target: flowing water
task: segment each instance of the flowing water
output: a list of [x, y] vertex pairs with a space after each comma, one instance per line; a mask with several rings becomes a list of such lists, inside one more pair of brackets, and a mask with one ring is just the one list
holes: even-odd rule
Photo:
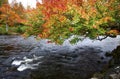
[[92, 76], [92, 74], [98, 71], [102, 70], [102, 69], [107, 63], [107, 62], [110, 58], [105, 57], [105, 53], [107, 52], [111, 52], [114, 49], [119, 45], [120, 45], [120, 36], [118, 36], [115, 38], [109, 38], [109, 37], [104, 40], [101, 41], [97, 40], [91, 40], [88, 38], [87, 38], [82, 41], [80, 41], [74, 45], [71, 45], [68, 41], [68, 40], [63, 43], [63, 45], [56, 45], [53, 43], [48, 43], [47, 40], [42, 40], [40, 41], [35, 39], [34, 36], [27, 38], [26, 39], [20, 36], [0, 36], [0, 79], [87, 79]]

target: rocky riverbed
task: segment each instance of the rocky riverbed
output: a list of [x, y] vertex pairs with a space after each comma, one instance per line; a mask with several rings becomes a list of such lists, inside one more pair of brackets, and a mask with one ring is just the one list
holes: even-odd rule
[[105, 54], [106, 52], [109, 53], [119, 45], [120, 45], [120, 36], [119, 36], [116, 38], [108, 38], [102, 41], [95, 40], [91, 40], [88, 38], [87, 38], [82, 41], [81, 41], [74, 45], [72, 45], [67, 41], [62, 45], [57, 45], [52, 43], [48, 43], [47, 40], [42, 40], [40, 41], [35, 39], [33, 36], [28, 38], [24, 38], [20, 36], [0, 36], [0, 79], [88, 79], [92, 77], [94, 73], [102, 71], [108, 64], [111, 57], [106, 57]]

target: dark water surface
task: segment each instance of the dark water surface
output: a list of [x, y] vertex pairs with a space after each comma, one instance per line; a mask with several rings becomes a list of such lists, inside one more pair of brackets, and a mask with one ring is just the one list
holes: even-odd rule
[[89, 79], [94, 73], [102, 70], [107, 64], [108, 58], [104, 54], [111, 51], [119, 45], [120, 45], [120, 36], [119, 36], [116, 38], [107, 38], [107, 39], [103, 41], [91, 40], [87, 38], [81, 42], [79, 42], [75, 45], [70, 45], [67, 41], [62, 45], [61, 46], [53, 44], [49, 44], [45, 41], [47, 40], [38, 41], [33, 38], [35, 37], [30, 37], [26, 39], [20, 36], [0, 36], [0, 79]]

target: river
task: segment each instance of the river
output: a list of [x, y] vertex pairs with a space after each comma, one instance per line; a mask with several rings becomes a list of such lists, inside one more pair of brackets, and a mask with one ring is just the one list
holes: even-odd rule
[[28, 38], [24, 38], [20, 36], [7, 36], [4, 35], [0, 36], [0, 79], [87, 79], [91, 77], [95, 72], [101, 71], [104, 66], [109, 62], [107, 61], [111, 58], [106, 57], [105, 54], [107, 52], [109, 53], [119, 45], [120, 45], [120, 36], [118, 36], [115, 38], [111, 38], [109, 37], [104, 40], [101, 41], [97, 40], [91, 40], [88, 38], [87, 38], [82, 41], [80, 41], [74, 45], [72, 45], [67, 41], [64, 42], [63, 45], [57, 45], [53, 43], [48, 43], [47, 40], [36, 40], [34, 36], [32, 36]]

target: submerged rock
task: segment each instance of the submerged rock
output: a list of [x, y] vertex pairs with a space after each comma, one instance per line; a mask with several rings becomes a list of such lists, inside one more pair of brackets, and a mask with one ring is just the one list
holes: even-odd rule
[[[105, 52], [113, 50], [119, 43], [120, 36], [115, 39], [111, 38], [106, 38], [106, 39], [102, 41], [94, 40], [87, 38], [84, 40], [79, 42], [75, 45], [71, 45], [67, 43], [64, 44], [60, 46], [52, 43], [49, 43], [49, 45], [46, 41], [48, 40], [37, 41], [34, 37], [35, 36], [24, 39], [23, 37], [17, 36], [0, 36], [0, 79], [87, 79], [91, 77], [95, 72], [97, 72], [101, 71], [104, 65], [106, 65], [107, 61], [104, 55], [106, 53]], [[114, 73], [109, 73], [112, 74], [113, 74], [112, 77], [114, 76]], [[31, 69], [36, 69], [34, 70]], [[107, 75], [110, 76], [109, 74]]]
[[[99, 79], [120, 79], [120, 46], [119, 46], [111, 52], [112, 53], [108, 55], [112, 57], [110, 61], [109, 62], [108, 67], [107, 65], [106, 70], [104, 67], [104, 71], [102, 73], [98, 73], [98, 75], [97, 73], [93, 75], [95, 76], [94, 77], [98, 78]], [[96, 75], [96, 74], [97, 74], [97, 77]], [[101, 77], [98, 77], [99, 76]]]
[[50, 55], [45, 56], [44, 60], [42, 62], [39, 66], [38, 69], [34, 70], [33, 71], [31, 75], [32, 77], [32, 79], [87, 79], [91, 77], [93, 73], [94, 73], [101, 70], [103, 66], [104, 63], [100, 56], [99, 57], [98, 52], [100, 52], [100, 50], [95, 50], [94, 48], [86, 47], [81, 48], [83, 47], [79, 48], [77, 48], [73, 51], [72, 52], [64, 51], [63, 50], [58, 52], [57, 50], [55, 54], [55, 52], [50, 54]]
[[114, 65], [112, 66], [116, 65], [120, 65], [120, 46], [117, 47], [117, 48], [113, 50], [111, 54], [112, 58], [110, 61], [110, 66]]

